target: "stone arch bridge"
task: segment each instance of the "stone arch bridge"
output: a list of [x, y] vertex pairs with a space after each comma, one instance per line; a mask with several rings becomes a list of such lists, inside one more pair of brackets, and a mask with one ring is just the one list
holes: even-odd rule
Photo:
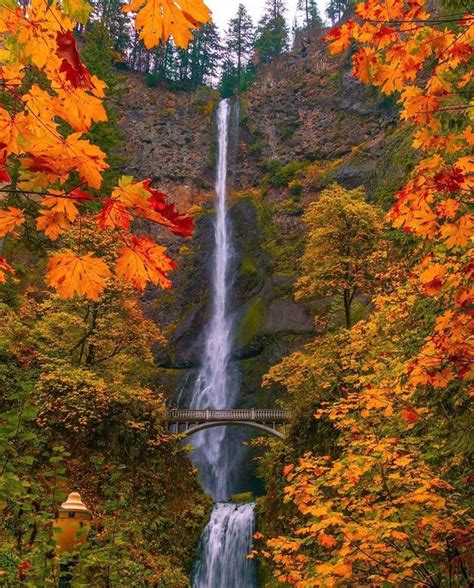
[[167, 412], [167, 419], [170, 432], [177, 434], [181, 433], [186, 436], [190, 436], [200, 431], [215, 427], [232, 425], [249, 427], [263, 431], [273, 435], [279, 438], [284, 438], [284, 433], [279, 429], [284, 424], [288, 423], [291, 415], [289, 411], [272, 409], [240, 409], [218, 410], [190, 410], [172, 409]]

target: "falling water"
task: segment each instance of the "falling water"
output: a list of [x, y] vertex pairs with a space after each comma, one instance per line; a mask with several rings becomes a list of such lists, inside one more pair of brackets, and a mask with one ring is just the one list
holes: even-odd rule
[[[191, 409], [219, 409], [232, 408], [235, 404], [239, 388], [239, 380], [235, 367], [231, 363], [233, 339], [233, 323], [229, 307], [229, 292], [232, 285], [231, 264], [233, 253], [227, 207], [227, 183], [229, 128], [231, 106], [228, 100], [222, 100], [219, 106], [217, 115], [218, 131], [218, 156], [215, 189], [215, 200], [216, 212], [214, 230], [215, 238], [212, 280], [212, 305], [210, 322], [207, 328], [201, 368], [192, 392]], [[199, 471], [203, 485], [216, 501], [227, 500], [233, 489], [233, 484], [236, 474], [237, 457], [236, 446], [230, 439], [232, 432], [224, 427], [204, 431], [194, 436], [192, 440], [195, 451], [192, 458]]]
[[[199, 470], [204, 489], [210, 493], [216, 502], [210, 521], [201, 538], [199, 559], [196, 564], [193, 579], [193, 588], [253, 588], [255, 581], [254, 564], [246, 558], [251, 545], [254, 522], [254, 503], [238, 505], [223, 502], [235, 491], [243, 449], [230, 427], [218, 427], [203, 431], [193, 436], [191, 441], [195, 449], [191, 458]], [[232, 286], [232, 264], [233, 252], [227, 206], [227, 182], [229, 139], [229, 122], [231, 118], [231, 103], [227, 100], [222, 100], [217, 111], [218, 136], [218, 156], [215, 189], [215, 202], [216, 210], [214, 230], [215, 237], [211, 294], [212, 305], [210, 321], [206, 331], [201, 367], [192, 391], [190, 407], [194, 409], [220, 409], [233, 408], [237, 400], [240, 382], [237, 367], [231, 362], [233, 342], [233, 321], [229, 306], [229, 296]]]
[[201, 538], [201, 553], [205, 557], [201, 557], [196, 566], [193, 581], [194, 587], [219, 588], [251, 588], [255, 586], [255, 572], [253, 562], [246, 557], [251, 543], [254, 530], [255, 506], [252, 502], [238, 505], [227, 503], [217, 503], [214, 508], [210, 521]]

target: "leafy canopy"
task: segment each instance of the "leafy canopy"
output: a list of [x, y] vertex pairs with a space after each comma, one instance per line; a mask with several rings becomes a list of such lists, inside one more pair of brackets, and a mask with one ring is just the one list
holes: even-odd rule
[[[84, 296], [97, 300], [114, 272], [138, 289], [143, 289], [149, 281], [166, 288], [170, 287], [169, 273], [175, 266], [163, 248], [153, 241], [131, 234], [132, 221], [141, 219], [162, 225], [179, 236], [190, 236], [193, 229], [192, 219], [178, 212], [163, 193], [151, 187], [149, 180], [138, 182], [129, 177], [122, 177], [110, 194], [103, 194], [103, 175], [109, 166], [104, 152], [90, 140], [89, 133], [96, 124], [107, 121], [107, 114], [103, 104], [105, 85], [97, 76], [91, 75], [81, 60], [73, 33], [74, 27], [87, 21], [91, 6], [84, 0], [65, 2], [34, 0], [30, 3], [5, 2], [0, 6], [1, 74], [3, 90], [0, 112], [0, 178], [2, 193], [0, 204], [0, 236], [13, 236], [34, 226], [52, 241], [58, 240], [75, 224], [80, 224], [82, 213], [96, 211], [99, 229], [112, 228], [123, 247], [114, 266], [82, 249], [80, 241], [76, 249], [65, 249], [54, 254], [48, 263], [47, 283], [63, 297]], [[137, 12], [135, 24], [148, 48], [173, 36], [176, 46], [186, 47], [194, 29], [209, 21], [209, 11], [201, 0], [187, 0], [183, 2], [146, 0], [130, 3], [124, 10]], [[0, 283], [15, 270], [4, 258], [0, 258]]]

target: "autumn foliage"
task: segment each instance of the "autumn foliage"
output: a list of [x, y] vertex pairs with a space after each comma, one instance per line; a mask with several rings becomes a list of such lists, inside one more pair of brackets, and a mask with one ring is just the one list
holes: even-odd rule
[[[393, 257], [385, 276], [378, 285], [370, 317], [342, 333], [328, 333], [273, 368], [266, 381], [285, 384], [292, 403], [313, 405], [316, 431], [332, 431], [334, 445], [327, 454], [323, 443], [283, 468], [286, 484], [281, 493], [291, 515], [285, 523], [285, 534], [256, 538], [262, 555], [272, 562], [279, 581], [302, 588], [313, 586], [466, 586], [472, 584], [472, 526], [469, 514], [469, 484], [473, 481], [468, 456], [472, 438], [468, 430], [474, 350], [472, 343], [472, 255], [473, 219], [472, 213], [473, 161], [472, 105], [467, 98], [472, 87], [473, 15], [430, 13], [423, 0], [382, 2], [371, 0], [357, 5], [356, 15], [326, 36], [333, 55], [355, 48], [352, 57], [354, 76], [397, 99], [401, 118], [410, 128], [419, 158], [406, 184], [397, 194], [386, 221], [412, 239], [411, 256]], [[308, 288], [317, 284], [309, 271], [303, 279]]]
[[[123, 247], [114, 267], [82, 249], [80, 241], [75, 250], [62, 250], [53, 255], [48, 264], [47, 282], [63, 297], [84, 296], [96, 300], [105, 289], [113, 272], [139, 290], [150, 282], [165, 288], [170, 286], [169, 274], [174, 265], [164, 248], [149, 239], [134, 235], [131, 230], [138, 220], [160, 224], [179, 236], [189, 236], [193, 229], [192, 219], [176, 211], [166, 195], [151, 187], [149, 180], [141, 182], [124, 176], [110, 195], [101, 192], [104, 171], [108, 168], [105, 153], [86, 136], [94, 125], [108, 118], [103, 104], [106, 88], [103, 82], [89, 73], [81, 60], [73, 33], [76, 24], [86, 22], [91, 8], [84, 0], [65, 2], [34, 0], [30, 3], [3, 2], [0, 8], [1, 66], [0, 73], [3, 96], [0, 112], [0, 180], [2, 188], [2, 201], [0, 211], [0, 237], [16, 235], [32, 226], [42, 232], [52, 241], [56, 241], [73, 225], [80, 224], [83, 212], [96, 211], [99, 228], [114, 230]], [[191, 30], [210, 20], [209, 12], [201, 0], [183, 2], [146, 0], [129, 4], [124, 10], [137, 12], [135, 24], [147, 46], [151, 47], [173, 36], [176, 45], [185, 47], [192, 36]], [[2, 256], [0, 260], [0, 283], [14, 270]]]

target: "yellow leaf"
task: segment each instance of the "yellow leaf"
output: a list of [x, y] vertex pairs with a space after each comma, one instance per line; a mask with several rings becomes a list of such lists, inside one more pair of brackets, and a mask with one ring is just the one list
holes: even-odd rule
[[84, 0], [62, 0], [62, 6], [65, 13], [72, 19], [76, 20], [84, 25], [87, 21], [92, 8], [89, 3]]
[[140, 37], [144, 42], [145, 46], [150, 49], [161, 42], [166, 43], [171, 35], [178, 47], [186, 48], [193, 36], [192, 31], [198, 28], [203, 24], [211, 21], [210, 12], [202, 0], [155, 0], [132, 0], [129, 4], [123, 7], [123, 12], [136, 12], [135, 28], [140, 31]]
[[56, 289], [59, 295], [64, 298], [72, 298], [76, 295], [81, 296], [86, 296], [92, 300], [98, 300], [100, 295], [106, 287], [107, 279], [110, 275], [110, 271], [106, 264], [99, 258], [94, 258], [92, 254], [88, 253], [82, 256], [76, 255], [72, 250], [67, 250], [53, 256], [49, 261], [47, 267], [48, 271], [47, 276], [47, 281], [48, 285]]

